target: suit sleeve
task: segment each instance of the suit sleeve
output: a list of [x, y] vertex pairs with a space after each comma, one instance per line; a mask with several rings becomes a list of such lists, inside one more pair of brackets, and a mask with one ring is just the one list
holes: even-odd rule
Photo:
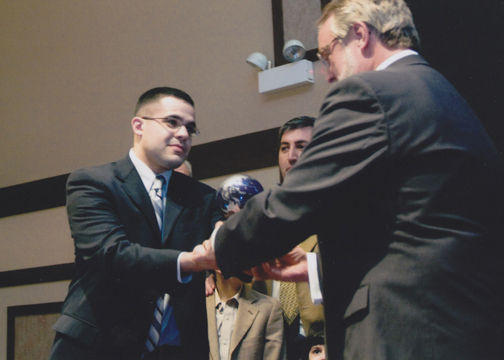
[[[67, 185], [67, 209], [72, 236], [75, 242], [76, 264], [75, 272], [95, 271], [100, 273], [112, 283], [128, 288], [156, 288], [160, 291], [174, 291], [181, 286], [177, 281], [177, 274], [176, 267], [179, 251], [162, 249], [155, 249], [130, 241], [125, 232], [123, 221], [119, 217], [118, 207], [126, 205], [118, 202], [117, 197], [113, 196], [111, 189], [102, 182], [85, 170], [79, 170], [70, 175]], [[137, 218], [130, 221], [146, 221], [139, 213]]]
[[284, 327], [283, 316], [279, 302], [272, 298], [270, 299], [273, 303], [270, 315], [266, 327], [265, 344], [264, 348], [263, 359], [274, 360], [282, 360], [286, 359], [286, 343], [284, 340]]
[[364, 206], [355, 200], [365, 198], [365, 194], [374, 183], [368, 180], [380, 178], [377, 173], [388, 154], [387, 124], [383, 109], [374, 92], [363, 80], [357, 77], [352, 77], [338, 83], [328, 95], [322, 105], [319, 117], [315, 123], [311, 140], [295, 165], [287, 175], [282, 185], [260, 193], [248, 201], [243, 210], [227, 219], [225, 223], [219, 230], [216, 237], [215, 248], [218, 265], [225, 276], [229, 276], [273, 258], [281, 256], [312, 234], [319, 233], [320, 224], [337, 228], [345, 223]]

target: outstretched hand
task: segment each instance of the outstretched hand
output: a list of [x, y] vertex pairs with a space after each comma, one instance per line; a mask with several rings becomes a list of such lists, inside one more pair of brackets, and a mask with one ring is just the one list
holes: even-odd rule
[[218, 269], [216, 261], [215, 254], [212, 248], [211, 244], [209, 240], [205, 240], [202, 244], [195, 247], [192, 252], [186, 252], [181, 254], [181, 259], [180, 264], [182, 273], [184, 276], [192, 273], [197, 272], [208, 270], [214, 270]]
[[285, 255], [280, 258], [266, 262], [246, 272], [257, 280], [265, 280], [269, 279], [281, 281], [302, 282], [308, 281], [308, 269], [306, 252], [300, 247], [296, 246], [295, 248]]
[[[212, 247], [211, 241], [212, 237], [209, 239], [204, 241], [201, 245], [197, 245], [191, 252], [182, 253], [180, 264], [182, 273], [184, 276], [192, 273], [197, 272], [208, 270], [217, 270], [218, 268], [216, 261], [215, 253]], [[218, 228], [224, 223], [222, 221], [218, 221], [215, 225], [215, 229], [212, 235], [213, 236]]]
[[215, 276], [212, 274], [211, 274], [206, 278], [205, 283], [205, 295], [208, 296], [212, 295], [213, 294], [216, 287], [215, 280]]

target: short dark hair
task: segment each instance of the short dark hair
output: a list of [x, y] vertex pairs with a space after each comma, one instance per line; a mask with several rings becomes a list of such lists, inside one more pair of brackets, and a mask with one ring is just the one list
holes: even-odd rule
[[156, 101], [161, 98], [166, 97], [174, 97], [182, 100], [187, 102], [194, 108], [194, 102], [190, 96], [185, 92], [179, 89], [168, 87], [157, 87], [147, 91], [141, 95], [137, 102], [135, 109], [134, 115], [136, 115], [141, 107], [148, 103]]
[[324, 327], [324, 320], [317, 320], [311, 324], [307, 337], [303, 341], [302, 351], [302, 355], [301, 359], [305, 359], [308, 360], [311, 348], [316, 345], [324, 345], [325, 334]]
[[279, 130], [278, 142], [278, 146], [280, 147], [281, 141], [283, 135], [286, 131], [291, 130], [307, 127], [312, 127], [314, 126], [315, 118], [307, 116], [301, 116], [292, 119], [286, 122]]
[[324, 337], [324, 321], [322, 320], [317, 320], [312, 323], [309, 329], [308, 335], [307, 337], [325, 338]]

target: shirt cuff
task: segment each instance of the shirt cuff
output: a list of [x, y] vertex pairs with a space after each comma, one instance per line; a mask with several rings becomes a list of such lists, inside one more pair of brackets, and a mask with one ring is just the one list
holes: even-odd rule
[[317, 305], [323, 303], [318, 274], [317, 257], [316, 253], [307, 253], [308, 272], [310, 292], [313, 304]]
[[187, 283], [191, 281], [192, 279], [192, 274], [182, 277], [181, 274], [181, 270], [180, 266], [181, 256], [184, 252], [181, 252], [177, 258], [177, 279], [179, 283]]
[[216, 228], [212, 233], [210, 239], [212, 249], [215, 253], [215, 240], [217, 233], [219, 229], [220, 228]]

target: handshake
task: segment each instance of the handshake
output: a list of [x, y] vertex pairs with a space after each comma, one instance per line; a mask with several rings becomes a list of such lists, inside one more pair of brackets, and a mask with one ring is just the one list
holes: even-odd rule
[[[264, 280], [268, 279], [284, 281], [308, 281], [308, 269], [306, 252], [298, 246], [291, 251], [280, 258], [268, 261], [250, 269], [244, 269], [243, 274], [222, 274], [226, 277], [235, 276], [243, 279], [252, 277], [256, 280]], [[247, 175], [240, 174], [231, 176], [223, 181], [217, 194], [217, 202], [225, 219], [232, 214], [240, 211], [248, 200], [256, 194], [264, 190], [262, 185], [255, 179]], [[205, 240], [202, 244], [195, 247], [192, 252], [182, 253], [180, 265], [182, 274], [187, 275], [191, 273], [209, 270], [219, 270], [211, 240]], [[217, 222], [212, 237], [214, 237], [218, 229], [224, 222]]]
[[[269, 279], [281, 281], [303, 282], [308, 280], [308, 275], [307, 254], [301, 247], [297, 246], [282, 257], [265, 262], [254, 267], [243, 271], [245, 275], [252, 276], [256, 280], [265, 280]], [[180, 263], [181, 271], [184, 276], [191, 273], [209, 270], [219, 270], [214, 251], [210, 239], [204, 241], [201, 245], [197, 245], [192, 252], [182, 253]], [[214, 234], [223, 223], [219, 221], [215, 226]], [[223, 274], [226, 276], [236, 276], [236, 274]]]

